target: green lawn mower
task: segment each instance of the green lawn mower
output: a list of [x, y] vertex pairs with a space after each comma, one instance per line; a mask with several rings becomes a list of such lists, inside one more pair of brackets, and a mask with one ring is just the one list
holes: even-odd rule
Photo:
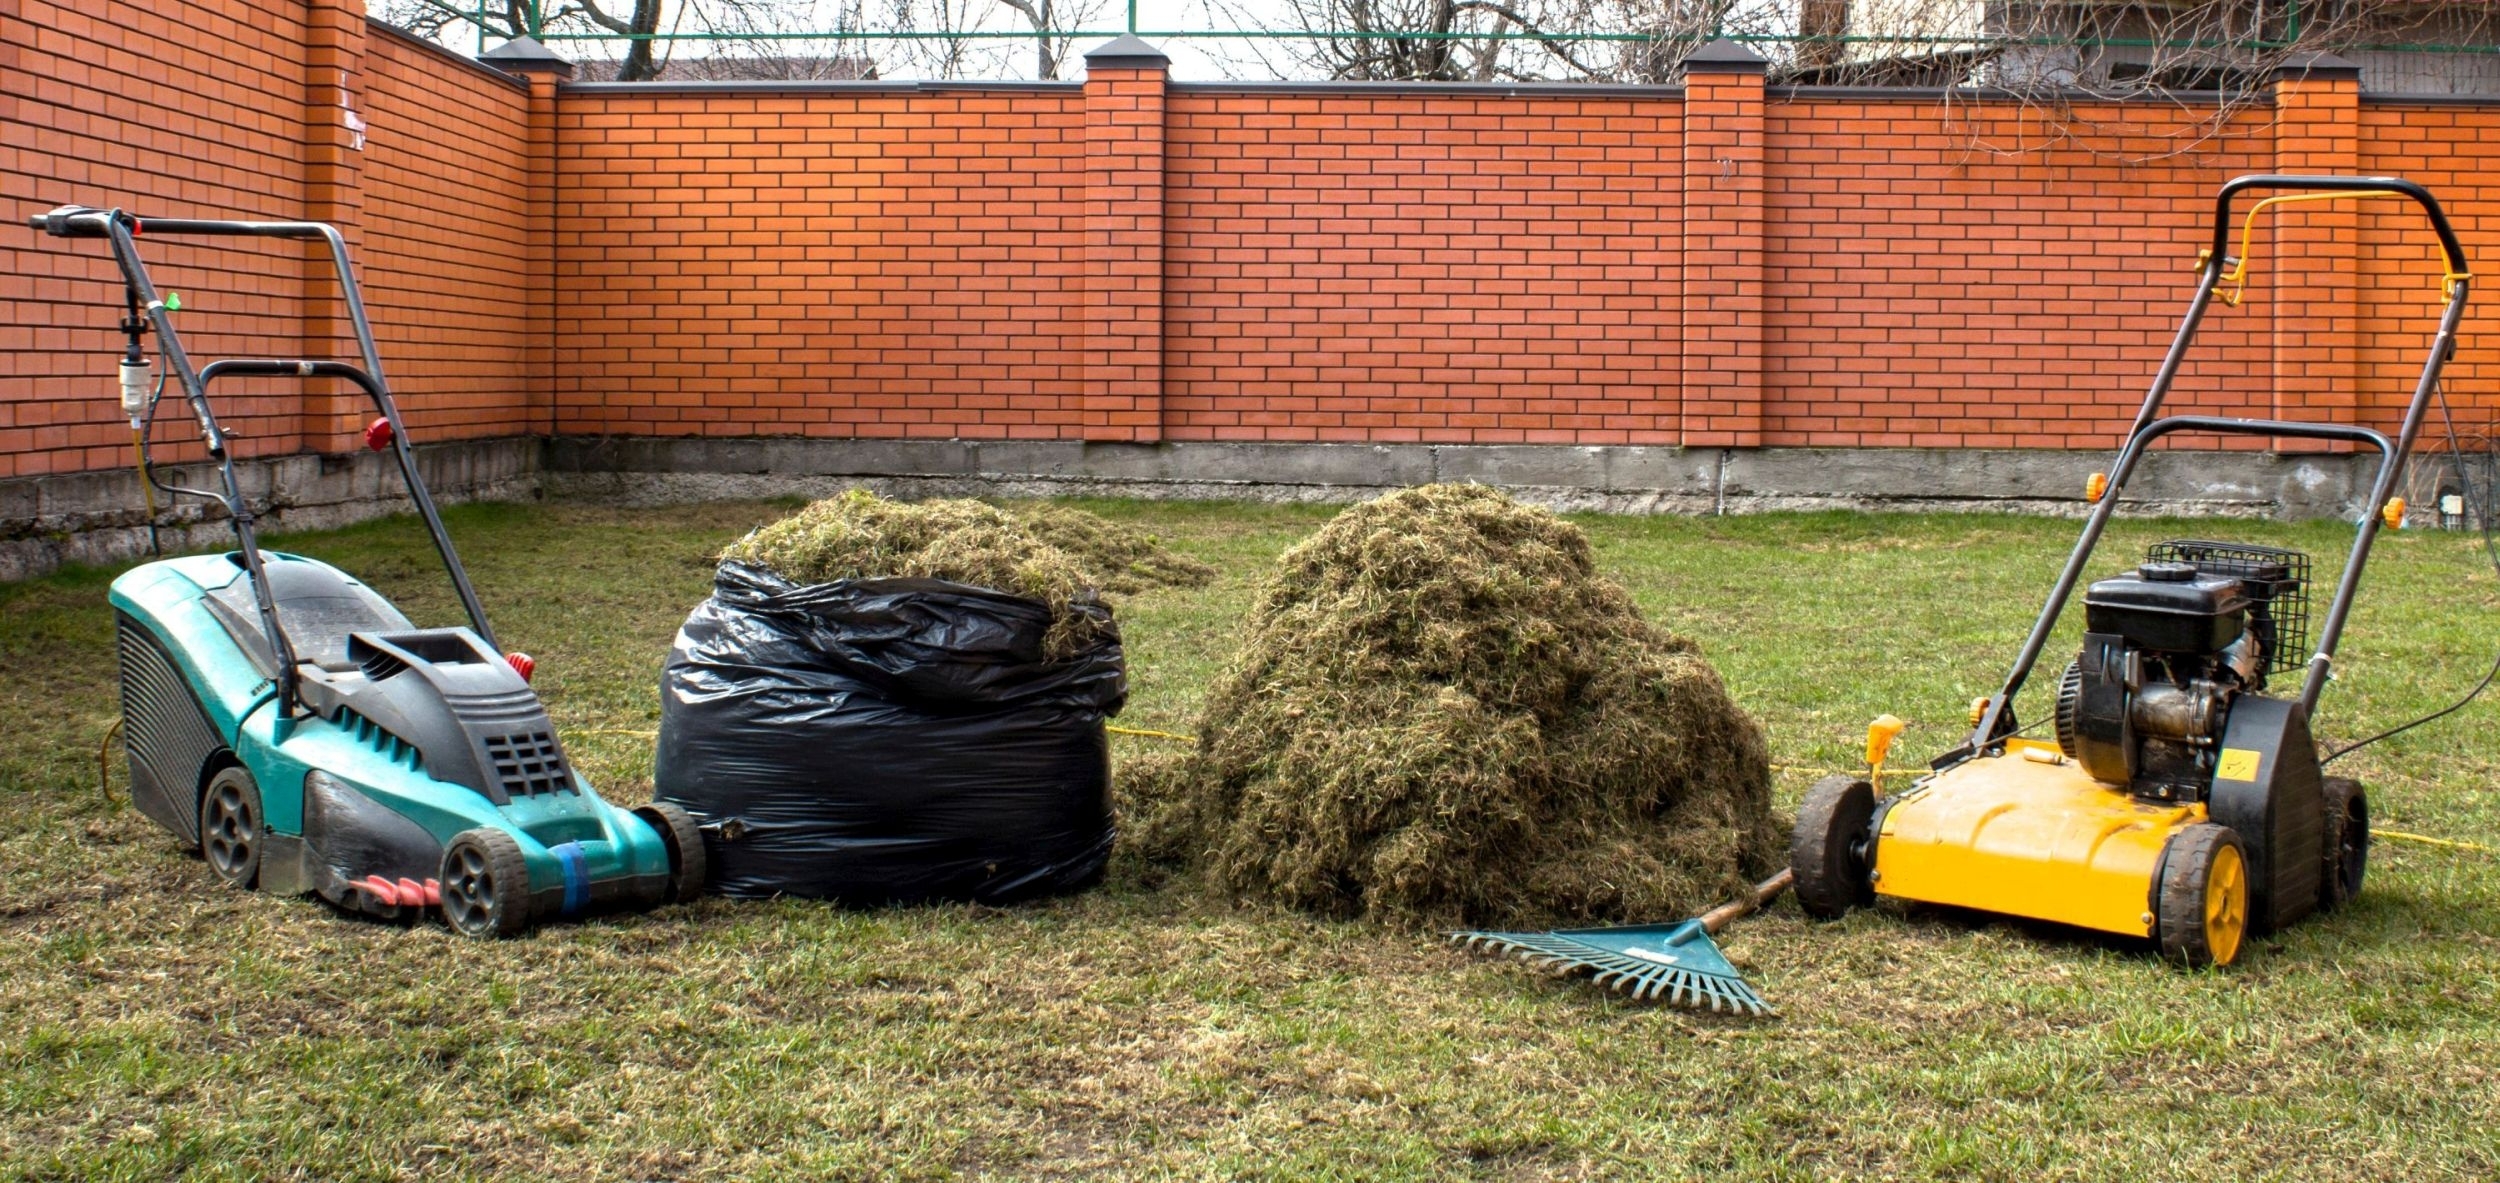
[[[143, 219], [117, 211], [65, 205], [30, 220], [53, 237], [106, 239], [126, 281], [122, 405], [134, 428], [144, 480], [167, 492], [221, 503], [238, 542], [230, 553], [147, 562], [112, 583], [131, 800], [200, 854], [226, 883], [287, 895], [312, 893], [355, 913], [409, 921], [439, 910], [453, 929], [474, 938], [516, 935], [540, 920], [693, 898], [705, 883], [705, 848], [690, 816], [668, 803], [627, 811], [607, 803], [573, 768], [529, 679], [534, 665], [524, 654], [503, 655], [421, 477], [390, 394], [341, 235], [329, 224]], [[419, 628], [376, 591], [327, 563], [259, 548], [253, 516], [207, 394], [221, 378], [342, 379], [366, 393], [380, 413], [365, 433], [369, 447], [391, 451], [472, 627]], [[220, 360], [195, 369], [136, 248], [140, 235], [274, 238], [325, 242], [362, 353], [362, 365], [313, 360]], [[157, 397], [141, 342], [151, 330], [223, 480], [219, 492], [158, 484], [146, 456]]]

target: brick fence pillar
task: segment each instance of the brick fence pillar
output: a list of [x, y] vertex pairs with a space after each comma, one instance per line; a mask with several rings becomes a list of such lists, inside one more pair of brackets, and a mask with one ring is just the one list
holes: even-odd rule
[[1163, 318], [1164, 115], [1168, 57], [1135, 36], [1122, 36], [1085, 54], [1086, 160], [1082, 433], [1085, 440], [1151, 442], [1162, 436]]
[[[2358, 303], [2359, 203], [2342, 199], [2285, 206], [2260, 219], [2253, 266], [2272, 267], [2273, 414], [2277, 418], [2355, 423], [2359, 405], [2361, 310]], [[2358, 134], [2359, 67], [2330, 55], [2307, 55], [2284, 66], [2275, 76], [2277, 172], [2289, 174], [2355, 174], [2360, 172]], [[2315, 451], [2320, 445], [2282, 440], [2281, 450]], [[2275, 245], [2277, 260], [2264, 258], [2267, 240]]]
[[1754, 447], [1762, 443], [1764, 356], [1764, 119], [1765, 59], [1737, 43], [1723, 39], [1701, 47], [1685, 60], [1681, 439], [1687, 447]]
[[555, 291], [556, 113], [558, 87], [575, 76], [575, 67], [530, 37], [519, 37], [480, 56], [482, 62], [525, 79], [528, 85], [527, 134], [528, 200], [526, 217], [526, 339], [524, 354], [523, 418], [529, 432], [557, 433], [554, 352]]
[[[363, 76], [367, 27], [362, 4], [352, 0], [308, 0], [305, 33], [305, 104], [303, 110], [305, 220], [337, 225], [349, 247], [351, 260], [362, 262]], [[305, 245], [304, 279], [305, 315], [301, 354], [309, 358], [350, 360], [361, 365], [351, 321], [324, 244]], [[325, 379], [303, 382], [298, 446], [321, 453], [355, 449], [370, 401], [346, 383]]]

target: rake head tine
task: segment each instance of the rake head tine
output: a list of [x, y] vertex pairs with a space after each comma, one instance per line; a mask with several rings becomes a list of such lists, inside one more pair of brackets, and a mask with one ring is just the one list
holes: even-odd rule
[[1482, 952], [1514, 956], [1536, 971], [1557, 976], [1586, 973], [1592, 985], [1624, 994], [1635, 1000], [1720, 1013], [1766, 1015], [1772, 1009], [1726, 960], [1707, 935], [1690, 925], [1633, 926], [1538, 933], [1465, 931], [1448, 934], [1453, 943]]

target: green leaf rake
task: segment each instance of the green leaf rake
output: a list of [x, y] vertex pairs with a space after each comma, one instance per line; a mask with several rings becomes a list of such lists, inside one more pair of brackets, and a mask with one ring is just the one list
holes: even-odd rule
[[1522, 932], [1461, 931], [1450, 934], [1452, 942], [1488, 952], [1515, 954], [1535, 967], [1564, 976], [1589, 972], [1595, 985], [1627, 993], [1635, 999], [1742, 1014], [1768, 1014], [1770, 1007], [1716, 947], [1713, 937], [1729, 923], [1762, 908], [1791, 886], [1792, 872], [1785, 870], [1757, 885], [1749, 895], [1681, 923]]

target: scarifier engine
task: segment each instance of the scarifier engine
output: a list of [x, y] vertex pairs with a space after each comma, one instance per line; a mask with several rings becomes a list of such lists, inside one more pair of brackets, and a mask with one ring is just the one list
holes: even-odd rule
[[2061, 678], [2053, 712], [2059, 749], [2094, 780], [2149, 802], [2203, 804], [2210, 819], [2237, 832], [2247, 847], [2251, 923], [2260, 931], [2281, 927], [2312, 910], [2318, 896], [2325, 825], [2320, 777], [2314, 759], [2279, 759], [2282, 752], [2314, 752], [2304, 714], [2292, 703], [2262, 696], [2269, 675], [2297, 670], [2307, 639], [2308, 556], [2295, 551], [2203, 541], [2178, 541], [2156, 545], [2136, 571], [2094, 582], [2084, 592], [2085, 632], [2080, 651]]

